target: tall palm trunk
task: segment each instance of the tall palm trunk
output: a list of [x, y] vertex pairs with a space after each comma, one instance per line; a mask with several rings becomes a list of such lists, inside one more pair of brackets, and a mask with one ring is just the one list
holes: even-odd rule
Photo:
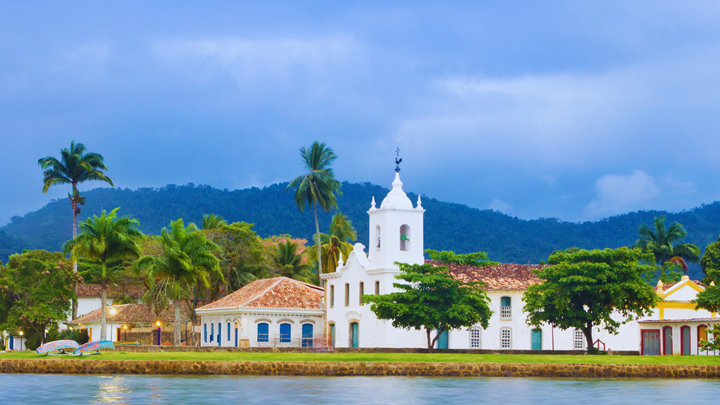
[[[72, 234], [74, 240], [77, 235], [77, 202], [74, 197], [77, 192], [75, 183], [73, 185], [73, 197], [71, 198], [71, 202], [73, 218], [73, 223]], [[75, 298], [72, 302], [72, 318], [73, 320], [77, 318], [78, 302]], [[78, 269], [77, 260], [73, 260], [73, 269], [75, 274], [78, 274]]]
[[316, 242], [318, 249], [317, 248], [318, 254], [318, 278], [322, 273], [321, 254], [321, 250], [320, 235], [318, 219], [317, 210], [317, 203], [315, 203], [314, 206], [315, 223], [316, 227]]
[[181, 336], [181, 331], [180, 327], [181, 323], [181, 304], [179, 299], [175, 299], [173, 303], [174, 307], [175, 316], [174, 327], [174, 346], [180, 346]]
[[[100, 340], [107, 340], [107, 280], [103, 279], [102, 281], [101, 288], [101, 327]], [[105, 266], [103, 263], [103, 267]]]

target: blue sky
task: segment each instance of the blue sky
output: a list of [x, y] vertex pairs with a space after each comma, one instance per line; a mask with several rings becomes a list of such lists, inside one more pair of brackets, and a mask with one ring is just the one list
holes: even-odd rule
[[5, 2], [0, 13], [0, 186], [0, 224], [68, 194], [65, 186], [42, 195], [38, 158], [56, 154], [74, 139], [104, 155], [116, 186], [133, 188], [192, 183], [231, 189], [261, 186], [291, 179], [301, 171], [297, 149], [317, 139], [328, 143], [340, 157], [335, 166], [338, 179], [387, 185], [392, 181], [394, 149], [401, 148], [405, 189], [442, 200], [497, 210], [524, 218], [551, 217], [574, 221], [592, 220], [639, 209], [682, 210], [720, 199], [720, 3], [695, 1], [357, 2], [92, 2]]

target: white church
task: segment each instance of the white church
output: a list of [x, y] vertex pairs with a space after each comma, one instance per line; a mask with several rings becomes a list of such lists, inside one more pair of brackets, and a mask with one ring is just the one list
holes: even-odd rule
[[[391, 321], [379, 320], [361, 298], [365, 294], [385, 294], [399, 290], [393, 287], [399, 270], [395, 263], [421, 264], [427, 262], [424, 257], [424, 209], [419, 198], [415, 206], [403, 190], [398, 167], [390, 191], [378, 208], [373, 197], [368, 213], [370, 242], [366, 253], [364, 245], [357, 243], [345, 261], [341, 260], [336, 272], [321, 274], [322, 288], [284, 278], [259, 280], [218, 301], [197, 309], [197, 313], [202, 316], [203, 346], [291, 346], [313, 347], [321, 341], [338, 348], [427, 348], [425, 331], [398, 329], [392, 326]], [[531, 272], [542, 265], [501, 264], [483, 268], [449, 264], [449, 272], [463, 281], [483, 281], [494, 312], [487, 329], [478, 326], [445, 332], [438, 340], [437, 349], [535, 350], [587, 350], [584, 336], [580, 330], [562, 330], [546, 325], [536, 329], [527, 325], [522, 298], [527, 287], [541, 281]], [[599, 329], [593, 331], [596, 346], [604, 350], [625, 351], [639, 351], [643, 354], [715, 354], [701, 352], [698, 347], [698, 340], [708, 337], [708, 328], [718, 321], [716, 314], [696, 309], [690, 302], [698, 292], [706, 288], [700, 282], [688, 280], [687, 276], [677, 283], [657, 286], [656, 291], [662, 300], [648, 319], [635, 320], [621, 326], [616, 336]]]

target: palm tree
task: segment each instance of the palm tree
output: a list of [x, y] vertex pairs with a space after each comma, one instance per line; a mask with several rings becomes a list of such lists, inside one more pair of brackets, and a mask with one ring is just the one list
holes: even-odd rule
[[284, 242], [277, 243], [276, 249], [271, 258], [272, 264], [282, 276], [313, 284], [317, 284], [318, 279], [312, 272], [312, 266], [305, 260], [305, 255], [298, 252], [301, 246], [289, 239]]
[[[291, 189], [295, 189], [295, 199], [301, 214], [307, 206], [312, 206], [314, 211], [316, 230], [316, 244], [320, 239], [320, 232], [317, 213], [318, 204], [326, 213], [329, 209], [337, 208], [337, 201], [335, 193], [341, 196], [341, 183], [336, 180], [331, 166], [337, 155], [326, 144], [316, 141], [309, 147], [301, 147], [300, 152], [301, 158], [307, 172], [291, 181], [286, 188], [286, 192]], [[319, 248], [317, 252], [318, 268], [318, 274], [322, 273], [321, 253]]]
[[[664, 267], [667, 262], [682, 263], [683, 261], [698, 262], [700, 257], [700, 249], [696, 244], [684, 243], [675, 243], [687, 237], [687, 232], [683, 226], [677, 222], [672, 223], [668, 229], [665, 225], [665, 216], [654, 217], [654, 230], [646, 224], [641, 225], [638, 229], [638, 233], [640, 236], [635, 245], [637, 247], [653, 254], [657, 263]], [[682, 269], [686, 272], [686, 268]]]
[[[81, 257], [101, 265], [100, 277], [101, 281], [101, 340], [105, 340], [107, 336], [107, 322], [106, 318], [107, 292], [109, 282], [108, 263], [125, 259], [131, 259], [139, 257], [142, 251], [142, 243], [143, 235], [138, 228], [140, 224], [138, 220], [125, 217], [117, 218], [118, 207], [108, 214], [103, 210], [100, 216], [96, 215], [80, 223], [81, 233], [76, 237], [63, 244], [63, 250], [66, 254], [70, 253], [74, 259]], [[111, 270], [119, 267], [110, 267]]]
[[212, 230], [219, 229], [228, 224], [223, 218], [214, 214], [207, 214], [203, 216], [202, 230]]
[[158, 256], [144, 256], [135, 262], [133, 269], [137, 274], [144, 273], [149, 290], [144, 299], [157, 301], [157, 297], [173, 301], [175, 315], [174, 328], [174, 345], [180, 345], [181, 333], [181, 300], [191, 299], [192, 289], [199, 284], [209, 288], [211, 277], [215, 277], [224, 282], [219, 260], [213, 253], [218, 250], [218, 245], [210, 240], [192, 224], [185, 227], [182, 218], [170, 223], [170, 229], [163, 228], [159, 240], [162, 247], [162, 254]]
[[[81, 197], [77, 188], [78, 184], [86, 181], [97, 180], [106, 182], [114, 187], [112, 180], [103, 173], [109, 169], [105, 166], [103, 156], [97, 153], [88, 152], [84, 144], [72, 141], [69, 149], [61, 149], [61, 160], [49, 156], [39, 159], [38, 163], [44, 171], [43, 176], [43, 193], [47, 193], [50, 187], [57, 184], [72, 184], [72, 194], [67, 194], [71, 202], [73, 219], [72, 228], [72, 238], [77, 237], [77, 215], [81, 212], [77, 205], [84, 205], [85, 199]], [[73, 299], [73, 319], [77, 318], [77, 301]], [[77, 262], [74, 262], [73, 267], [77, 274]]]
[[[327, 273], [336, 271], [340, 257], [343, 257], [345, 262], [353, 248], [350, 242], [357, 238], [356, 232], [351, 222], [343, 213], [338, 213], [333, 216], [328, 234], [320, 234], [320, 240], [322, 263]], [[308, 249], [310, 255], [316, 255], [318, 244], [314, 245]]]

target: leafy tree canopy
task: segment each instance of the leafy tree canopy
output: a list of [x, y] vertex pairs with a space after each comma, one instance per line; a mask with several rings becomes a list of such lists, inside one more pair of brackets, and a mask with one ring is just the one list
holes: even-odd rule
[[703, 272], [705, 275], [703, 282], [708, 285], [712, 282], [716, 284], [720, 284], [720, 238], [719, 236], [718, 241], [708, 244], [700, 262]]
[[[426, 329], [428, 348], [431, 352], [440, 335], [445, 331], [478, 325], [487, 328], [492, 312], [489, 305], [489, 299], [480, 282], [462, 282], [449, 275], [447, 266], [434, 266], [430, 264], [414, 265], [395, 262], [402, 272], [394, 277], [403, 282], [392, 285], [402, 291], [383, 295], [364, 295], [362, 300], [371, 303], [371, 309], [379, 319], [392, 320], [392, 325], [397, 328], [421, 330]], [[430, 338], [433, 330], [437, 331], [435, 338]]]
[[71, 262], [60, 252], [53, 253], [41, 250], [34, 250], [11, 256], [7, 267], [0, 266], [0, 329], [10, 331], [23, 331], [28, 338], [28, 348], [33, 348], [45, 342], [45, 330], [55, 328], [57, 323], [67, 319], [70, 309], [70, 301], [76, 298], [74, 285], [82, 280], [73, 271]]
[[480, 252], [464, 254], [457, 254], [452, 251], [438, 251], [426, 248], [425, 253], [429, 255], [432, 260], [440, 261], [447, 264], [453, 263], [481, 267], [497, 265], [499, 263], [488, 260], [488, 255], [484, 252]]
[[616, 333], [619, 326], [634, 318], [650, 315], [658, 298], [652, 287], [643, 280], [642, 273], [653, 270], [653, 266], [641, 263], [653, 259], [642, 255], [641, 250], [623, 247], [616, 249], [592, 250], [572, 249], [552, 253], [549, 261], [555, 265], [534, 271], [542, 282], [530, 286], [523, 296], [525, 304], [524, 311], [528, 314], [527, 323], [532, 326], [538, 326], [547, 323], [564, 330], [571, 328], [583, 331], [588, 349], [592, 351], [593, 344], [592, 333], [593, 327], [598, 326], [611, 333]]

